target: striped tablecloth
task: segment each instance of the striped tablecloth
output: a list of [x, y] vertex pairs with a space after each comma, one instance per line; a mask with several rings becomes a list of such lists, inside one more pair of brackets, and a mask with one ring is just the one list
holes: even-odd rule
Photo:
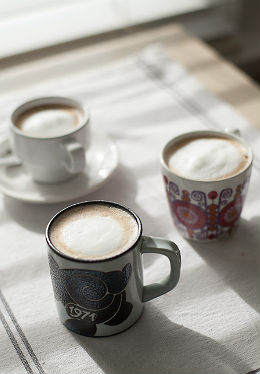
[[[1, 272], [0, 315], [0, 374], [44, 373], [48, 374], [95, 373], [180, 373], [218, 374], [247, 373], [259, 367], [259, 264], [258, 260], [259, 242], [258, 227], [259, 203], [259, 148], [257, 130], [231, 108], [208, 92], [183, 68], [166, 57], [162, 49], [157, 46], [152, 46], [142, 52], [98, 69], [84, 69], [56, 80], [53, 76], [40, 84], [33, 84], [22, 87], [14, 93], [2, 94], [0, 100], [0, 116], [4, 118], [12, 108], [23, 100], [31, 97], [55, 94], [78, 97], [89, 105], [92, 119], [91, 132], [107, 134], [117, 143], [120, 153], [120, 165], [109, 182], [97, 191], [88, 195], [86, 199], [105, 199], [115, 201], [130, 207], [138, 214], [143, 222], [144, 234], [166, 237], [176, 242], [182, 251], [182, 268], [180, 281], [176, 289], [161, 297], [147, 303], [144, 315], [132, 328], [117, 336], [98, 339], [82, 337], [70, 332], [60, 324], [55, 307], [48, 267], [44, 231], [47, 223], [53, 214], [70, 203], [43, 206], [23, 203], [4, 196], [0, 196], [0, 268]], [[238, 229], [229, 240], [201, 245], [185, 241], [174, 228], [168, 208], [160, 171], [159, 154], [164, 144], [172, 137], [183, 132], [195, 129], [224, 129], [239, 128], [243, 136], [253, 148], [255, 156], [254, 165], [248, 196]], [[163, 277], [168, 268], [167, 260], [163, 256], [145, 255], [145, 283], [153, 282]], [[5, 132], [3, 119], [0, 130]]]

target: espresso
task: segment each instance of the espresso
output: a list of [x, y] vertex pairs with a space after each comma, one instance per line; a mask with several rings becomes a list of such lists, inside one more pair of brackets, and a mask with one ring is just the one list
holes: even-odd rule
[[87, 260], [99, 260], [111, 258], [124, 252], [132, 246], [137, 240], [139, 233], [138, 225], [135, 219], [131, 214], [124, 210], [107, 204], [87, 204], [71, 208], [60, 214], [52, 224], [50, 228], [50, 239], [53, 245], [61, 252], [71, 257]]
[[34, 107], [25, 111], [17, 116], [15, 120], [15, 125], [24, 133], [29, 136], [40, 138], [47, 138], [59, 136], [67, 134], [76, 129], [82, 122], [83, 114], [79, 108], [72, 106], [67, 105], [51, 104]]
[[248, 150], [243, 144], [236, 140], [228, 137], [212, 136], [197, 136], [195, 137], [187, 138], [171, 145], [167, 150], [165, 156], [165, 160], [169, 169], [178, 175], [189, 179], [210, 181], [219, 180], [234, 176], [244, 169], [249, 163]]

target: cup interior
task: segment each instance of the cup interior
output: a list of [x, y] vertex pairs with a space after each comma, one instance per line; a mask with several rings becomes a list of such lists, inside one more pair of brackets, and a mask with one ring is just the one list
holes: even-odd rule
[[[71, 98], [61, 97], [44, 97], [31, 100], [22, 104], [14, 110], [11, 116], [11, 126], [13, 131], [23, 136], [31, 138], [43, 139], [48, 138], [58, 138], [66, 136], [79, 130], [86, 125], [89, 121], [89, 112], [87, 108], [84, 104], [77, 100]], [[43, 108], [48, 108], [48, 107], [52, 108], [53, 107], [62, 108], [66, 107], [71, 108], [77, 110], [80, 114], [80, 118], [79, 122], [75, 128], [71, 129], [71, 131], [66, 131], [66, 133], [52, 136], [37, 136], [28, 134], [21, 130], [19, 124], [19, 120], [22, 116], [26, 116], [27, 113], [32, 113], [37, 110]]]
[[[100, 200], [94, 200], [92, 201], [86, 201], [71, 205], [60, 211], [51, 219], [47, 226], [46, 231], [46, 240], [49, 246], [54, 252], [60, 256], [73, 261], [86, 263], [84, 262], [101, 262], [110, 260], [118, 257], [133, 249], [137, 243], [140, 239], [142, 234], [142, 224], [140, 218], [130, 209], [124, 206], [117, 203], [108, 201]], [[114, 207], [127, 213], [132, 216], [137, 226], [137, 235], [136, 239], [132, 245], [120, 254], [112, 255], [111, 257], [103, 259], [98, 259], [92, 260], [72, 257], [58, 249], [53, 243], [51, 239], [51, 235], [52, 229], [55, 224], [57, 220], [68, 214], [74, 210], [79, 208], [83, 208], [86, 206], [90, 206], [97, 205], [97, 206], [102, 205], [108, 207]]]
[[[242, 173], [250, 167], [252, 163], [253, 157], [252, 151], [251, 149], [242, 137], [228, 132], [216, 131], [204, 130], [199, 131], [194, 131], [183, 134], [176, 137], [170, 140], [163, 148], [161, 155], [161, 163], [164, 168], [168, 171], [168, 173], [178, 177], [179, 178], [186, 180], [201, 182], [205, 183], [215, 181], [213, 182], [218, 182], [226, 179], [230, 179]], [[169, 166], [168, 161], [170, 152], [177, 144], [193, 138], [206, 137], [211, 137], [209, 136], [224, 138], [234, 140], [240, 144], [246, 149], [247, 153], [247, 161], [244, 167], [236, 173], [231, 176], [218, 179], [214, 180], [209, 178], [209, 180], [196, 178], [191, 178], [175, 173]]]

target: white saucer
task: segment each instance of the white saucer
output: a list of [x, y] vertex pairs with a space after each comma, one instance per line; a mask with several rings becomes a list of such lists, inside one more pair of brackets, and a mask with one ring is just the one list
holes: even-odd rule
[[95, 190], [105, 183], [115, 170], [118, 164], [118, 151], [116, 146], [108, 137], [97, 134], [93, 134], [90, 149], [86, 152], [87, 164], [86, 171], [68, 181], [58, 184], [42, 184], [34, 182], [22, 165], [14, 166], [8, 166], [0, 165], [0, 191], [7, 196], [26, 202], [43, 204], [63, 202], [79, 198]]

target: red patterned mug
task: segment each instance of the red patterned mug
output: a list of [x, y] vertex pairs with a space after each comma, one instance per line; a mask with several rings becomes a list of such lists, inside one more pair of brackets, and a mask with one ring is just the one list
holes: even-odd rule
[[[231, 233], [240, 216], [247, 191], [252, 167], [253, 158], [251, 149], [241, 137], [228, 132], [210, 131], [194, 131], [179, 136], [169, 141], [162, 150], [161, 158], [162, 172], [171, 213], [176, 227], [185, 238], [197, 241], [210, 241], [218, 239]], [[236, 164], [236, 155], [241, 156], [241, 160]]]

